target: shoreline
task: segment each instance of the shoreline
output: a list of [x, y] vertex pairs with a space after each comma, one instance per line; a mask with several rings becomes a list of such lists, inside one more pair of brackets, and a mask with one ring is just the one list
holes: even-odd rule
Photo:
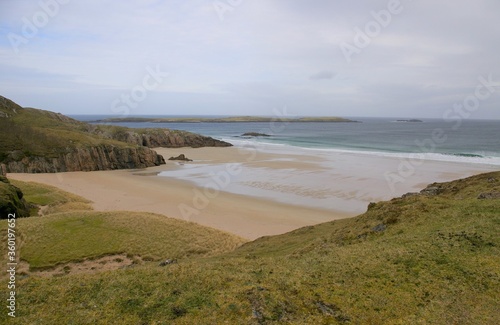
[[[488, 166], [443, 162], [429, 161], [416, 168], [414, 175], [395, 185], [391, 191], [384, 173], [398, 171], [399, 159], [388, 157], [372, 157], [342, 153], [319, 153], [306, 155], [301, 152], [281, 151], [261, 151], [254, 148], [231, 147], [227, 148], [160, 148], [154, 149], [166, 159], [183, 154], [194, 161], [189, 163], [170, 161], [165, 165], [139, 170], [125, 170], [47, 174], [8, 174], [9, 178], [24, 181], [33, 181], [54, 186], [92, 201], [95, 211], [135, 211], [152, 212], [229, 232], [250, 240], [263, 236], [280, 234], [305, 226], [356, 216], [366, 211], [368, 203], [391, 199], [406, 193], [418, 191], [430, 183], [446, 181], [495, 170], [493, 166]], [[166, 172], [166, 177], [157, 175]]]

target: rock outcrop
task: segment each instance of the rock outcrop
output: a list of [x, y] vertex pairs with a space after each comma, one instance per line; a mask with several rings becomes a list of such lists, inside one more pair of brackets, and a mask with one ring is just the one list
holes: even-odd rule
[[132, 148], [120, 148], [108, 145], [103, 145], [87, 148], [76, 148], [69, 152], [54, 158], [35, 156], [25, 156], [20, 152], [11, 152], [7, 158], [0, 165], [0, 169], [12, 173], [47, 173], [77, 171], [89, 171], [140, 168], [150, 167], [165, 164], [164, 158], [153, 150], [144, 147]]
[[248, 132], [243, 134], [242, 133], [242, 137], [270, 137], [270, 135], [263, 133], [252, 132]]
[[9, 214], [15, 214], [16, 218], [29, 217], [30, 213], [30, 208], [26, 201], [24, 200], [22, 191], [18, 188], [10, 183], [8, 179], [4, 176], [0, 176], [0, 219], [7, 219]]
[[185, 161], [189, 162], [194, 160], [188, 158], [183, 154], [178, 155], [180, 156], [175, 157], [171, 157], [167, 160], [174, 161]]
[[11, 100], [6, 98], [2, 96], [0, 96], [0, 118], [7, 118], [15, 114], [17, 114], [17, 111], [22, 109], [23, 108]]
[[0, 176], [9, 173], [43, 173], [77, 171], [88, 171], [122, 169], [143, 168], [165, 164], [165, 159], [150, 148], [159, 147], [177, 148], [182, 147], [229, 147], [229, 143], [189, 132], [164, 129], [133, 129], [122, 127], [106, 125], [95, 125], [75, 120], [59, 113], [31, 108], [23, 108], [14, 102], [0, 95], [0, 131], [2, 131], [0, 145]]
[[172, 130], [168, 129], [140, 129], [136, 130], [132, 129], [126, 129], [109, 136], [113, 139], [131, 144], [139, 145], [151, 148], [163, 147], [172, 148], [190, 147], [194, 148], [205, 147], [228, 147], [232, 146], [231, 144], [226, 142], [209, 137], [185, 131]]

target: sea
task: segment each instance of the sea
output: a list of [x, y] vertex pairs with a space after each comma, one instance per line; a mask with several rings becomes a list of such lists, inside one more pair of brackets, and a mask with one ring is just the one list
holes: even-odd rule
[[[267, 149], [277, 146], [291, 150], [302, 149], [321, 151], [347, 152], [406, 158], [413, 154], [424, 154], [425, 159], [444, 161], [494, 165], [500, 166], [500, 120], [472, 120], [468, 119], [448, 121], [441, 119], [420, 119], [420, 122], [411, 122], [403, 118], [350, 117], [357, 122], [340, 123], [322, 122], [286, 122], [276, 118], [272, 122], [200, 123], [173, 123], [123, 122], [110, 124], [136, 128], [165, 128], [189, 131], [229, 142], [236, 146], [250, 143]], [[75, 119], [93, 123], [114, 116], [96, 115], [72, 115]], [[242, 137], [245, 132], [255, 132], [269, 135], [260, 137]], [[142, 117], [212, 117], [227, 117], [225, 116], [169, 116], [138, 116]]]

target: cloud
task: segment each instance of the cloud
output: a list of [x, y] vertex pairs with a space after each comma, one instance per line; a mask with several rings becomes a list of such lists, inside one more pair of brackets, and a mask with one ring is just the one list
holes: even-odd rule
[[[492, 41], [500, 32], [496, 15], [500, 10], [500, 2], [491, 0], [441, 2], [401, 0], [403, 10], [397, 15], [393, 15], [389, 23], [347, 62], [340, 48], [343, 42], [353, 44], [357, 32], [375, 20], [371, 13], [387, 10], [388, 1], [359, 0], [355, 3], [321, 0], [310, 3], [299, 0], [248, 0], [239, 2], [220, 19], [211, 1], [201, 0], [141, 1], [90, 0], [67, 2], [26, 44], [22, 44], [19, 53], [14, 52], [6, 36], [10, 33], [22, 34], [24, 18], [31, 19], [41, 8], [37, 2], [0, 1], [0, 60], [10, 68], [0, 67], [1, 94], [21, 101], [28, 97], [31, 107], [43, 102], [45, 108], [63, 112], [75, 109], [93, 91], [92, 105], [83, 109], [88, 113], [110, 113], [110, 102], [121, 92], [129, 91], [141, 82], [148, 66], [158, 66], [170, 76], [137, 108], [143, 114], [260, 114], [271, 113], [275, 105], [288, 105], [295, 115], [328, 115], [337, 112], [360, 116], [382, 115], [401, 116], [401, 111], [416, 110], [410, 116], [440, 117], [458, 96], [465, 98], [476, 87], [478, 76], [492, 74], [495, 80], [500, 80], [500, 43]], [[480, 118], [500, 118], [500, 110], [480, 109], [473, 116]], [[500, 97], [496, 92], [483, 107], [500, 106]], [[424, 91], [431, 84], [432, 90]], [[183, 108], [175, 113], [175, 107]]]

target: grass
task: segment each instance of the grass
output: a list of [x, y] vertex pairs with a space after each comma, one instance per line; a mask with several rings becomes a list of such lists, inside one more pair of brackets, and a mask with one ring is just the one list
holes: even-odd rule
[[[25, 199], [29, 202], [38, 207], [44, 207], [44, 214], [49, 214], [79, 210], [92, 210], [91, 201], [79, 196], [63, 191], [56, 187], [33, 182], [26, 182], [14, 180], [9, 180], [12, 184], [22, 189]], [[38, 215], [38, 208], [32, 212], [32, 215]]]
[[[92, 133], [90, 125], [66, 117], [52, 112], [41, 110], [26, 108], [16, 110], [18, 114], [13, 114], [11, 118], [0, 118], [0, 128], [2, 131], [2, 136], [0, 140], [0, 162], [9, 159], [16, 161], [20, 160], [24, 157], [35, 157], [56, 158], [77, 148], [93, 147], [103, 145], [108, 145], [123, 148], [135, 147], [126, 143], [106, 138]], [[11, 152], [15, 152], [14, 156]]]
[[[31, 182], [13, 181], [14, 184], [22, 189], [28, 202], [44, 208], [44, 217], [35, 217], [20, 219], [16, 221], [16, 231], [22, 240], [20, 244], [23, 260], [29, 263], [31, 270], [51, 268], [59, 264], [91, 258], [123, 253], [153, 261], [169, 258], [180, 259], [195, 256], [207, 256], [232, 250], [244, 241], [235, 236], [195, 224], [149, 213], [127, 212], [102, 212], [92, 211], [91, 202], [81, 197], [63, 191], [51, 186]], [[5, 237], [7, 222], [0, 223], [0, 230]]]
[[[129, 324], [439, 324], [500, 324], [500, 238], [498, 231], [500, 224], [500, 199], [478, 199], [479, 194], [486, 192], [500, 192], [500, 172], [433, 186], [439, 188], [440, 195], [421, 195], [395, 199], [371, 205], [369, 211], [357, 217], [304, 228], [282, 235], [262, 238], [230, 251], [203, 257], [194, 255], [168, 267], [159, 267], [155, 262], [129, 269], [82, 275], [71, 275], [55, 278], [30, 277], [19, 281], [18, 320], [20, 324], [105, 324], [114, 323]], [[149, 216], [137, 216], [123, 219], [111, 213], [93, 217], [85, 223], [76, 215], [67, 214], [44, 218], [21, 220], [20, 229], [26, 239], [32, 236], [32, 247], [42, 253], [42, 243], [52, 243], [55, 250], [65, 250], [64, 245], [73, 245], [68, 238], [85, 243], [78, 234], [98, 232], [100, 227], [112, 229], [110, 236], [122, 239], [127, 250], [142, 253], [162, 250], [161, 245], [147, 239], [145, 233], [156, 240], [165, 239], [165, 232], [158, 229], [160, 220], [150, 221]], [[44, 239], [67, 231], [73, 231], [72, 235], [56, 240]], [[176, 236], [176, 241], [189, 235], [192, 224], [186, 224], [187, 233]], [[127, 229], [135, 234], [114, 235], [114, 231]], [[101, 245], [108, 248], [116, 244], [103, 240]], [[131, 238], [135, 238], [140, 242], [135, 247]], [[37, 219], [42, 224], [27, 225]], [[23, 257], [28, 252], [21, 250]]]
[[181, 259], [196, 256], [207, 256], [231, 250], [238, 246], [243, 241], [234, 236], [212, 229], [150, 213], [124, 212], [111, 212], [103, 213], [91, 211], [87, 212], [61, 213], [40, 218], [19, 220], [17, 226], [20, 233], [25, 238], [22, 247], [22, 259], [30, 263], [30, 269], [49, 268], [62, 263], [123, 253], [140, 257], [146, 260], [157, 261], [167, 259]]
[[[1, 132], [0, 143], [0, 163], [5, 163], [8, 167], [11, 162], [24, 162], [38, 160], [44, 162], [48, 165], [58, 164], [52, 160], [56, 158], [62, 161], [58, 163], [65, 166], [65, 155], [76, 152], [80, 149], [95, 149], [100, 147], [107, 153], [113, 149], [124, 149], [139, 148], [143, 149], [148, 146], [179, 146], [175, 143], [169, 143], [165, 132], [179, 137], [178, 142], [187, 146], [205, 146], [208, 140], [208, 145], [212, 145], [215, 140], [185, 131], [176, 131], [164, 129], [133, 129], [109, 125], [94, 125], [78, 121], [57, 113], [31, 108], [22, 108], [16, 104], [0, 96], [0, 128]], [[155, 139], [151, 144], [144, 140], [144, 136]], [[122, 167], [133, 168], [124, 163]], [[229, 145], [224, 143], [219, 141], [218, 144]]]
[[22, 198], [23, 194], [19, 189], [12, 185], [8, 179], [0, 174], [0, 218], [7, 219], [8, 215], [16, 213], [17, 217], [28, 217], [30, 214], [30, 208]]

